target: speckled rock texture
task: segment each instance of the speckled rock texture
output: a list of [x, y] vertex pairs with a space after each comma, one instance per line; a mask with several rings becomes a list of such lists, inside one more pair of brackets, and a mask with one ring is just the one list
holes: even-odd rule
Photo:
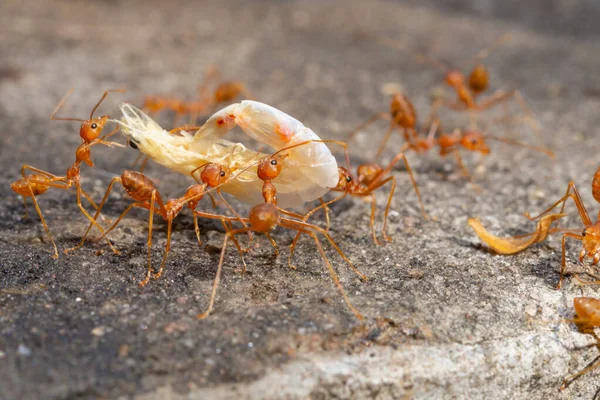
[[[597, 357], [593, 339], [563, 320], [572, 316], [572, 297], [597, 294], [597, 288], [577, 286], [569, 277], [562, 290], [555, 290], [560, 262], [560, 235], [512, 257], [496, 256], [482, 246], [465, 222], [476, 215], [497, 235], [523, 234], [534, 227], [521, 213], [539, 211], [563, 194], [570, 179], [577, 184], [592, 216], [597, 208], [590, 192], [591, 179], [598, 166], [600, 83], [599, 7], [592, 2], [390, 1], [130, 1], [0, 1], [0, 371], [0, 399], [74, 399], [105, 398], [174, 399], [483, 398], [506, 399], [591, 398], [600, 387], [597, 370], [559, 392], [562, 380]], [[194, 317], [207, 306], [224, 232], [218, 222], [201, 221], [202, 247], [197, 246], [191, 215], [184, 213], [174, 223], [173, 244], [165, 276], [139, 289], [146, 265], [147, 211], [133, 211], [110, 236], [122, 254], [115, 255], [99, 240], [55, 261], [36, 214], [25, 220], [22, 200], [9, 189], [24, 162], [60, 175], [72, 163], [79, 140], [77, 123], [51, 121], [47, 118], [67, 89], [76, 88], [61, 115], [85, 117], [105, 89], [126, 88], [128, 93], [111, 95], [99, 112], [116, 115], [119, 101], [141, 104], [144, 94], [161, 93], [192, 100], [206, 68], [217, 65], [223, 78], [245, 81], [255, 98], [291, 114], [325, 138], [341, 139], [373, 113], [387, 110], [389, 89], [402, 88], [424, 119], [433, 96], [445, 91], [440, 70], [414, 62], [418, 53], [466, 69], [477, 51], [508, 31], [513, 37], [488, 57], [493, 89], [519, 88], [542, 127], [539, 137], [525, 124], [493, 125], [493, 133], [554, 149], [556, 160], [523, 148], [490, 141], [491, 155], [464, 155], [473, 182], [464, 179], [453, 158], [441, 158], [435, 153], [408, 156], [432, 220], [423, 220], [403, 166], [393, 170], [398, 182], [390, 216], [391, 243], [376, 248], [369, 232], [369, 203], [348, 198], [332, 206], [331, 233], [352, 262], [371, 279], [361, 283], [329, 246], [325, 246], [354, 305], [368, 318], [361, 324], [344, 304], [311, 240], [301, 239], [295, 258], [296, 271], [287, 267], [287, 247], [294, 233], [278, 230], [273, 233], [282, 250], [277, 260], [264, 237], [247, 257], [249, 273], [234, 272], [241, 263], [233, 246], [226, 254], [224, 272], [213, 315], [200, 322]], [[87, 226], [71, 191], [50, 190], [38, 200], [61, 250], [75, 245]], [[82, 185], [99, 201], [110, 179], [130, 167], [137, 154], [135, 149], [93, 149], [95, 169], [84, 167]], [[387, 126], [383, 120], [359, 134], [350, 146], [354, 163], [390, 160], [402, 144], [395, 134], [381, 158], [374, 155]], [[182, 194], [190, 180], [152, 164], [147, 170], [166, 197]], [[131, 201], [117, 189], [105, 208], [105, 216], [113, 221]], [[153, 260], [160, 260], [166, 239], [166, 222], [155, 219]], [[443, 127], [469, 126], [468, 116], [442, 112]], [[380, 37], [396, 38], [413, 55], [381, 46]], [[568, 244], [569, 269], [577, 270], [578, 243]], [[572, 216], [565, 225], [581, 226], [571, 205]], [[501, 109], [482, 115], [487, 120], [503, 115]], [[232, 200], [232, 204], [244, 215], [249, 207]], [[385, 189], [376, 195], [379, 204], [386, 203]], [[516, 117], [521, 110], [514, 103], [510, 109]]]

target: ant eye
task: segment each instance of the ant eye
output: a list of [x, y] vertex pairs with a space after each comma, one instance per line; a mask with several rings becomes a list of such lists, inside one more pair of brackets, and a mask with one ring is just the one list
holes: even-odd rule
[[351, 176], [347, 176], [346, 179], [346, 180], [348, 183], [352, 181], [352, 177]]
[[586, 232], [585, 229], [582, 233], [582, 236], [585, 237], [586, 236]]
[[96, 129], [97, 128], [97, 124], [96, 123], [92, 123], [91, 127], [92, 129]]
[[271, 165], [277, 165], [277, 160], [274, 160], [274, 159], [270, 161]]
[[222, 177], [224, 177], [226, 175], [225, 171], [221, 170], [220, 175]]
[[476, 145], [478, 142], [478, 140], [474, 138], [474, 139], [471, 140], [471, 144]]

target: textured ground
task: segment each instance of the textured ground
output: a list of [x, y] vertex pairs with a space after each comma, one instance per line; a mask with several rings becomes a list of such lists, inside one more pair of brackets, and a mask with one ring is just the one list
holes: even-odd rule
[[[570, 316], [573, 296], [595, 294], [596, 289], [569, 284], [561, 291], [554, 290], [561, 255], [558, 237], [514, 257], [495, 256], [484, 249], [466, 225], [467, 217], [479, 215], [496, 234], [516, 234], [532, 228], [520, 214], [538, 210], [563, 193], [569, 180], [575, 180], [593, 214], [596, 206], [588, 190], [597, 165], [600, 94], [598, 27], [599, 10], [567, 1], [528, 2], [519, 13], [513, 8], [524, 2], [437, 2], [335, 1], [227, 1], [217, 2], [58, 2], [3, 1], [0, 6], [0, 234], [0, 399], [55, 399], [134, 396], [141, 398], [478, 398], [591, 398], [598, 389], [597, 372], [580, 379], [563, 392], [557, 390], [563, 378], [595, 358], [596, 349], [572, 350], [593, 342], [561, 320]], [[70, 86], [76, 89], [64, 113], [84, 117], [105, 88], [124, 87], [128, 94], [112, 96], [101, 110], [112, 113], [120, 100], [139, 102], [146, 93], [168, 93], [191, 98], [206, 66], [219, 65], [225, 78], [244, 80], [256, 98], [292, 114], [326, 138], [342, 138], [366, 117], [387, 107], [386, 87], [400, 85], [424, 115], [441, 78], [438, 71], [415, 63], [411, 56], [378, 46], [378, 36], [394, 37], [414, 50], [464, 67], [477, 50], [507, 31], [513, 39], [489, 58], [494, 88], [520, 88], [543, 127], [542, 142], [556, 151], [558, 160], [493, 142], [490, 157], [465, 157], [478, 188], [462, 179], [452, 159], [410, 156], [428, 211], [437, 221], [423, 221], [404, 171], [396, 171], [399, 182], [391, 216], [392, 244], [375, 248], [368, 232], [368, 205], [356, 199], [336, 204], [331, 232], [349, 257], [372, 280], [363, 284], [329, 251], [354, 305], [369, 318], [361, 326], [344, 306], [311, 242], [302, 240], [296, 255], [297, 270], [287, 269], [285, 253], [275, 261], [266, 241], [248, 257], [251, 272], [243, 276], [233, 271], [240, 262], [233, 249], [229, 252], [214, 315], [200, 323], [194, 316], [206, 306], [222, 242], [222, 231], [216, 223], [202, 223], [203, 248], [198, 249], [189, 215], [178, 218], [166, 276], [141, 290], [135, 283], [144, 275], [146, 212], [133, 213], [111, 237], [123, 253], [115, 257], [99, 242], [53, 262], [38, 218], [23, 219], [23, 202], [8, 188], [24, 162], [61, 174], [71, 162], [79, 140], [75, 123], [48, 121], [48, 114]], [[56, 191], [45, 194], [39, 202], [61, 249], [74, 245], [86, 226], [71, 193]], [[99, 199], [110, 178], [129, 166], [137, 153], [131, 149], [93, 149], [97, 169], [85, 168], [83, 185]], [[385, 127], [378, 124], [357, 138], [352, 152], [358, 161], [371, 160]], [[166, 195], [179, 194], [190, 182], [154, 165], [148, 171]], [[114, 219], [129, 202], [123, 195], [113, 195], [105, 215]], [[159, 259], [165, 240], [165, 224], [156, 219], [154, 258]], [[536, 139], [529, 130], [516, 125], [511, 135], [535, 143]], [[291, 242], [290, 233], [275, 232], [281, 245]], [[401, 146], [396, 137], [382, 162]], [[573, 245], [568, 258], [574, 263], [579, 248]]]

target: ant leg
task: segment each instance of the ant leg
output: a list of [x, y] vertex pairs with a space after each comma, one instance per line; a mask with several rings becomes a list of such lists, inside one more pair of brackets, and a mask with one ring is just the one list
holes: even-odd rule
[[220, 191], [220, 190], [217, 189], [217, 195], [223, 202], [236, 218], [237, 220], [241, 222], [244, 227], [248, 227], [247, 223], [243, 220], [243, 219], [233, 208], [226, 200], [222, 195]]
[[168, 219], [167, 234], [167, 240], [165, 248], [165, 253], [164, 253], [162, 261], [158, 271], [151, 276], [155, 279], [159, 279], [162, 275], [168, 254], [170, 250], [171, 243], [172, 225], [172, 219]]
[[600, 366], [600, 356], [594, 359], [587, 367], [577, 373], [566, 378], [562, 383], [559, 389], [561, 390], [561, 391], [565, 389], [573, 382], [581, 376], [590, 371]]
[[312, 237], [324, 261], [332, 279], [335, 285], [342, 296], [348, 307], [354, 314], [358, 320], [364, 320], [363, 315], [353, 306], [348, 297], [333, 267], [328, 259], [324, 250], [318, 238], [315, 233], [310, 231], [304, 230], [304, 234], [305, 233]]
[[[52, 256], [53, 259], [58, 259], [58, 250], [52, 235], [47, 225], [37, 201], [30, 184], [28, 180], [28, 185], [33, 203], [36, 210], [39, 216], [43, 226], [54, 248], [54, 253]], [[24, 200], [25, 202], [25, 198], [24, 196]]]
[[142, 173], [145, 169], [148, 163], [150, 157], [144, 156], [141, 163], [139, 172]]
[[[244, 258], [244, 251], [235, 236], [232, 236], [231, 239], [236, 247], [237, 250], [242, 261], [243, 265], [242, 269], [238, 269], [236, 268], [235, 272], [239, 272], [243, 275], [245, 273], [247, 269], [247, 265]], [[226, 233], [234, 230], [231, 221], [227, 221], [221, 218], [221, 222], [224, 228]]]
[[202, 246], [203, 243], [200, 237], [200, 229], [198, 223], [198, 219], [196, 214], [193, 214], [193, 217], [194, 227], [197, 239], [199, 246]]
[[476, 130], [477, 128], [476, 116], [475, 112], [471, 109], [469, 111], [469, 115], [470, 125], [472, 130]]
[[[147, 157], [142, 153], [140, 152], [135, 159], [130, 165], [130, 169], [135, 170], [136, 166], [140, 161], [145, 159]], [[140, 172], [142, 172], [141, 170]]]
[[76, 198], [77, 200], [77, 204], [82, 213], [86, 216], [91, 223], [97, 227], [105, 238], [109, 246], [114, 253], [118, 255], [120, 252], [114, 247], [109, 239], [105, 236], [105, 231], [87, 211], [86, 211], [81, 202], [81, 193], [82, 189], [78, 184], [77, 186], [77, 194]]
[[323, 209], [325, 214], [326, 224], [326, 231], [329, 231], [330, 225], [329, 208], [326, 204], [322, 197], [320, 197], [319, 200]]
[[27, 219], [28, 217], [28, 208], [26, 200], [26, 196], [22, 196], [23, 200], [24, 208], [25, 212], [24, 219]]
[[389, 139], [390, 138], [395, 126], [395, 122], [392, 120], [390, 123], [390, 125], [387, 130], [383, 140], [380, 145], [377, 151], [376, 155], [378, 158], [382, 154]]
[[536, 119], [532, 117], [532, 113], [526, 103], [521, 93], [516, 90], [506, 92], [502, 90], [499, 90], [487, 97], [475, 107], [479, 111], [488, 109], [500, 102], [507, 104], [510, 98], [515, 98], [523, 113], [525, 121], [534, 131], [535, 135], [539, 138], [539, 123]]
[[384, 240], [385, 240], [389, 242], [393, 239], [387, 234], [387, 224], [388, 216], [390, 208], [396, 185], [396, 181], [395, 177], [391, 176], [392, 177], [388, 178], [392, 182], [386, 207], [384, 215], [384, 220], [382, 232], [383, 234]]
[[438, 110], [446, 100], [442, 99], [436, 99], [432, 104], [431, 109], [427, 118], [425, 126], [431, 126], [437, 119], [437, 114]]
[[[227, 208], [231, 211], [238, 221], [242, 224], [244, 228], [248, 227], [248, 225], [244, 220], [233, 208], [226, 200], [222, 195], [220, 191], [221, 190], [217, 188], [216, 193], [217, 191], [217, 196], [223, 201]], [[253, 241], [252, 231], [250, 229], [248, 232], [248, 239], [249, 241], [248, 246], [252, 246], [251, 245]]]
[[388, 112], [382, 112], [371, 116], [364, 122], [352, 131], [345, 140], [345, 142], [350, 142], [356, 134], [371, 124], [379, 119], [386, 119], [390, 120], [391, 118]]
[[227, 245], [228, 238], [233, 236], [237, 234], [246, 232], [252, 228], [248, 227], [234, 230], [227, 232], [224, 239], [222, 249], [218, 266], [212, 289], [211, 295], [207, 309], [204, 312], [197, 315], [197, 319], [203, 319], [207, 317], [212, 310], [217, 290], [220, 280], [226, 247]]
[[472, 177], [470, 173], [466, 167], [462, 159], [462, 157], [459, 150], [454, 150], [453, 152], [457, 163], [462, 172], [464, 177], [468, 180], [472, 182]]
[[[98, 206], [87, 193], [82, 189], [81, 188], [82, 194], [85, 197], [95, 210], [98, 210]], [[100, 219], [101, 217], [104, 222], [105, 220], [104, 215], [100, 214]]]
[[[408, 173], [413, 187], [417, 196], [421, 210], [422, 215], [426, 220], [430, 218], [426, 213], [418, 185], [414, 177], [412, 170], [406, 157], [405, 153], [401, 152], [392, 160], [388, 166], [384, 171], [386, 175], [399, 160], [403, 160], [406, 169]], [[382, 182], [375, 181], [368, 189], [368, 191], [372, 191], [383, 185], [387, 180], [387, 179]], [[390, 193], [390, 197], [388, 201], [388, 209], [391, 202], [391, 198], [393, 194], [393, 189]], [[381, 174], [382, 177], [385, 174]], [[387, 210], [386, 215], [387, 217]]]
[[271, 244], [274, 249], [274, 254], [275, 258], [277, 258], [279, 254], [279, 252], [277, 244], [270, 234], [269, 233], [265, 233]]
[[147, 260], [148, 258], [148, 266], [147, 271], [146, 278], [139, 282], [138, 285], [143, 288], [149, 281], [152, 275], [153, 270], [151, 264], [151, 260], [152, 256], [151, 252], [152, 240], [152, 229], [153, 225], [154, 209], [156, 198], [156, 190], [153, 190], [151, 196], [149, 210], [148, 235], [147, 243], [148, 251]]
[[66, 177], [60, 177], [58, 176], [37, 168], [27, 165], [23, 165], [21, 169], [21, 174], [23, 178], [27, 178], [26, 174], [25, 176], [25, 171], [30, 171], [34, 173], [38, 173], [46, 176], [54, 181], [59, 181], [59, 180], [64, 182], [66, 181]]
[[307, 230], [311, 232], [315, 231], [322, 234], [335, 249], [348, 265], [355, 274], [363, 281], [368, 281], [368, 278], [357, 270], [354, 266], [352, 262], [347, 258], [343, 252], [335, 242], [331, 236], [323, 229], [315, 225], [303, 222], [286, 219], [282, 219], [281, 225], [290, 229], [298, 230], [307, 231]]
[[[93, 218], [96, 221], [100, 213], [100, 212], [108, 198], [108, 196], [112, 190], [115, 183], [117, 182], [121, 183], [122, 182], [120, 177], [114, 177], [111, 181], [100, 204], [96, 209], [96, 212]], [[77, 246], [64, 250], [65, 254], [78, 249], [83, 246], [91, 229], [94, 224], [90, 223], [85, 233], [80, 242]], [[111, 227], [109, 230], [105, 232], [105, 235], [112, 229]]]
[[[312, 214], [320, 209], [325, 207], [344, 198], [349, 193], [345, 192], [342, 195], [327, 202], [315, 208], [307, 213], [302, 219], [303, 222], [306, 222]], [[290, 253], [288, 259], [288, 266], [292, 269], [296, 269], [296, 267], [292, 265], [291, 261], [294, 253], [297, 242], [302, 232], [298, 232], [295, 237], [290, 247]], [[328, 232], [328, 230], [325, 231]]]
[[563, 234], [562, 241], [562, 255], [561, 268], [559, 280], [558, 284], [556, 285], [556, 289], [560, 289], [562, 285], [562, 283], [566, 269], [566, 239], [567, 237], [571, 237], [581, 241], [583, 238], [582, 236], [574, 233], [573, 233], [568, 232]]
[[375, 227], [375, 223], [376, 203], [376, 199], [375, 195], [372, 193], [368, 196], [371, 197], [371, 211], [370, 222], [370, 226], [374, 241], [377, 246], [380, 246], [381, 244], [377, 238]]
[[113, 136], [120, 130], [120, 126], [118, 124], [117, 127], [112, 131], [106, 134], [99, 139], [94, 140], [91, 144], [96, 144], [100, 143], [106, 145], [110, 147], [114, 146], [121, 147], [125, 147], [127, 146], [116, 142], [106, 142], [105, 140]]
[[526, 122], [532, 129], [539, 140], [541, 137], [540, 131], [541, 129], [541, 125], [539, 121], [533, 117], [533, 114], [524, 99], [520, 91], [516, 90], [515, 89], [514, 94], [515, 98], [519, 104], [524, 115], [524, 118]]
[[210, 198], [212, 203], [213, 209], [216, 209], [217, 207], [217, 202], [212, 193], [211, 192], [207, 192], [207, 194], [208, 194]]
[[562, 214], [564, 210], [565, 203], [568, 198], [572, 198], [577, 208], [580, 217], [584, 225], [588, 226], [592, 224], [591, 220], [580, 196], [575, 186], [574, 182], [569, 182], [567, 191], [565, 195], [550, 207], [535, 217], [531, 217], [530, 213], [525, 213], [525, 217], [531, 220], [535, 220], [541, 217], [546, 214], [552, 210], [560, 204], [562, 204], [560, 213]]

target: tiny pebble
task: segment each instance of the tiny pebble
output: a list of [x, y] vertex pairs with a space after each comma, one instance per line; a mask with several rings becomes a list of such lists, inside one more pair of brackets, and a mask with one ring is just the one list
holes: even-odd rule
[[31, 351], [29, 348], [22, 344], [21, 343], [18, 347], [17, 351], [19, 355], [27, 356], [31, 355]]
[[100, 326], [93, 329], [92, 329], [91, 333], [95, 336], [102, 336], [105, 334], [106, 330], [107, 329], [103, 326]]

